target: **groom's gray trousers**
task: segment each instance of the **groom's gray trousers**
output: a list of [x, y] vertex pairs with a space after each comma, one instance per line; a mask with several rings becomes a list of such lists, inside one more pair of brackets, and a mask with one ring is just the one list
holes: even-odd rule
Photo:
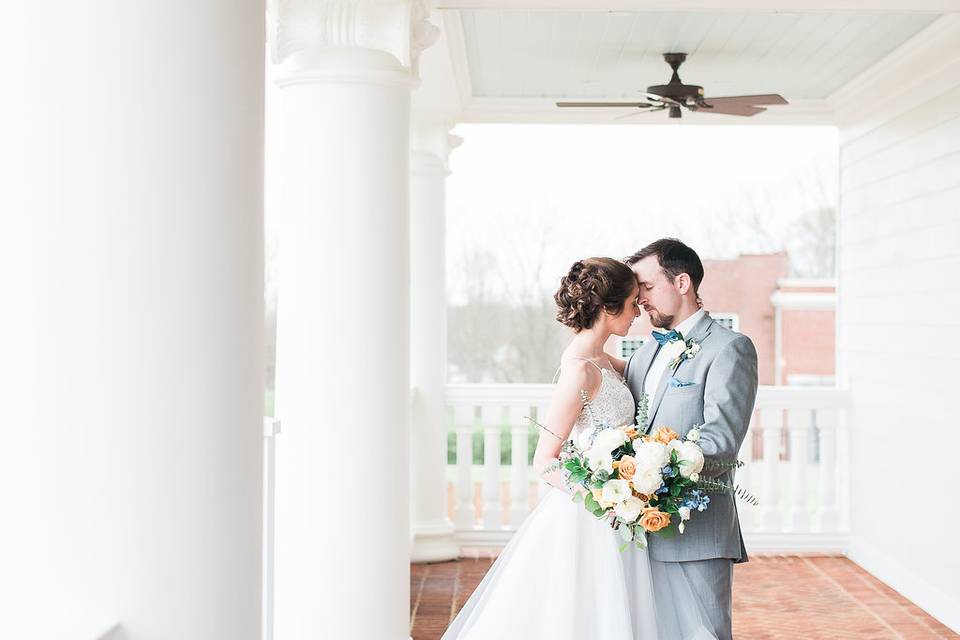
[[[676, 615], [675, 619], [661, 626], [662, 630], [666, 629], [679, 634], [677, 638], [665, 638], [661, 640], [680, 640], [704, 638], [697, 632], [704, 628], [718, 640], [732, 640], [732, 593], [733, 561], [725, 557], [703, 560], [679, 562], [662, 562], [650, 560], [655, 587], [654, 591], [657, 615]], [[677, 607], [684, 607], [686, 611], [677, 611]]]

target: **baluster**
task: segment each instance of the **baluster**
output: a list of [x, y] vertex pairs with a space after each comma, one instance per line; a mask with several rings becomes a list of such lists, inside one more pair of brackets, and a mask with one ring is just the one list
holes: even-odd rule
[[501, 528], [501, 510], [500, 497], [501, 492], [500, 471], [500, 440], [503, 421], [503, 406], [484, 406], [481, 410], [481, 423], [483, 427], [484, 441], [483, 510], [483, 527], [489, 530]]
[[472, 474], [473, 451], [472, 438], [475, 416], [473, 404], [459, 404], [454, 407], [454, 422], [456, 433], [456, 447], [457, 455], [456, 459], [457, 471], [455, 517], [456, 526], [460, 530], [469, 530], [475, 527], [476, 520]]
[[817, 527], [819, 531], [838, 531], [841, 527], [838, 505], [837, 460], [836, 450], [838, 409], [822, 409], [817, 412], [817, 425], [819, 433], [819, 485], [816, 518]]
[[788, 529], [793, 532], [804, 532], [809, 530], [810, 524], [810, 495], [807, 485], [807, 467], [809, 440], [808, 436], [814, 413], [811, 409], [803, 408], [801, 409], [790, 409], [788, 413], [788, 424], [790, 448], [791, 497], [788, 521]]
[[780, 532], [782, 527], [782, 515], [779, 502], [779, 477], [782, 425], [783, 421], [783, 409], [779, 407], [769, 407], [761, 410], [760, 414], [763, 431], [763, 476], [764, 480], [762, 514], [762, 530], [766, 532]]
[[[752, 493], [756, 490], [752, 488], [751, 480], [753, 465], [753, 454], [754, 436], [758, 427], [758, 412], [755, 411], [753, 415], [739, 452], [738, 459], [744, 464], [734, 473], [734, 483]], [[747, 531], [753, 531], [756, 527], [756, 508], [751, 505], [742, 502], [738, 507], [738, 511], [741, 527]]]
[[529, 497], [528, 440], [529, 426], [524, 418], [530, 415], [530, 407], [518, 406], [512, 406], [509, 410], [508, 416], [511, 433], [511, 490], [510, 525], [518, 528], [529, 512]]
[[850, 468], [849, 464], [850, 454], [850, 407], [845, 407], [837, 413], [835, 436], [835, 456], [834, 460], [836, 496], [836, 508], [839, 513], [838, 530], [843, 531], [849, 531], [850, 525]]

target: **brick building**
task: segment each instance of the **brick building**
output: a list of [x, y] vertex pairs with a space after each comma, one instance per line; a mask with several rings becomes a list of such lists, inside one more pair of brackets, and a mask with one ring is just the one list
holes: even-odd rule
[[[789, 278], [789, 255], [781, 252], [770, 254], [747, 254], [731, 260], [704, 260], [705, 278], [699, 289], [704, 306], [714, 318], [729, 328], [747, 335], [753, 340], [758, 352], [759, 378], [761, 385], [834, 385], [835, 360], [835, 286], [832, 280], [804, 280]], [[652, 328], [645, 313], [633, 325], [628, 336], [624, 338], [613, 337], [607, 346], [610, 352], [626, 357], [648, 340]]]

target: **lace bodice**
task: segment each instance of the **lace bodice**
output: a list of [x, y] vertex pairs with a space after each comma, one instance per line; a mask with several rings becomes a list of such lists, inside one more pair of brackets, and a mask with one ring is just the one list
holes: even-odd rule
[[569, 438], [583, 447], [582, 438], [586, 438], [593, 430], [595, 426], [594, 421], [609, 427], [615, 427], [634, 422], [635, 412], [634, 399], [624, 380], [616, 370], [597, 367], [601, 370], [601, 384], [595, 396], [581, 412], [574, 425]]

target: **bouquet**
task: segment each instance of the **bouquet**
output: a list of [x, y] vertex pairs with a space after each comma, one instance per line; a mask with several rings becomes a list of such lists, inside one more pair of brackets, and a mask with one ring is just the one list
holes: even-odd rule
[[[700, 477], [705, 465], [704, 455], [699, 445], [700, 431], [696, 426], [682, 438], [672, 429], [663, 426], [647, 434], [647, 398], [642, 396], [638, 404], [636, 423], [614, 427], [593, 420], [589, 401], [583, 393], [585, 409], [590, 413], [594, 429], [580, 436], [579, 441], [565, 440], [554, 469], [563, 469], [568, 486], [583, 488], [574, 493], [574, 501], [583, 503], [586, 509], [597, 518], [608, 522], [619, 534], [624, 542], [621, 552], [632, 543], [644, 548], [647, 532], [670, 538], [683, 532], [693, 513], [707, 510], [711, 493], [733, 491], [756, 505], [756, 499], [719, 481]], [[710, 468], [740, 467], [740, 462], [726, 463], [711, 461]]]

